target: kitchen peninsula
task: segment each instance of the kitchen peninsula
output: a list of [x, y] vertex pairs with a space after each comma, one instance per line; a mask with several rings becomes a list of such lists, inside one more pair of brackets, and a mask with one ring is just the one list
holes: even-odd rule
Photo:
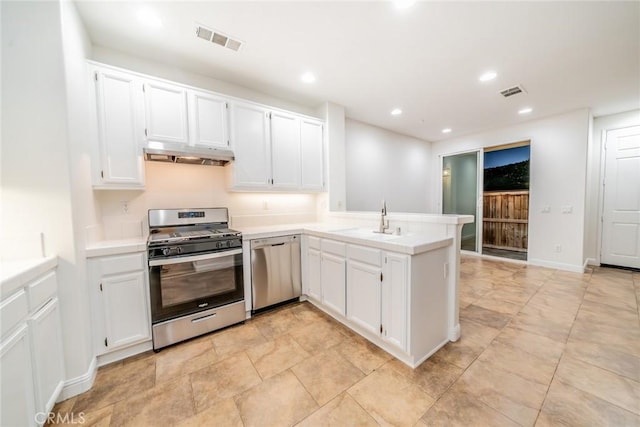
[[245, 303], [248, 314], [251, 309], [251, 262], [249, 249], [251, 240], [290, 235], [302, 235], [302, 297], [343, 324], [391, 354], [409, 366], [415, 368], [449, 341], [456, 341], [460, 336], [458, 294], [460, 231], [463, 224], [473, 219], [469, 216], [420, 215], [420, 219], [428, 225], [421, 228], [413, 224], [414, 231], [398, 234], [375, 233], [367, 226], [372, 222], [361, 219], [358, 224], [366, 223], [367, 227], [353, 226], [354, 222], [341, 220], [333, 222], [259, 227], [238, 227], [243, 232], [244, 244]]

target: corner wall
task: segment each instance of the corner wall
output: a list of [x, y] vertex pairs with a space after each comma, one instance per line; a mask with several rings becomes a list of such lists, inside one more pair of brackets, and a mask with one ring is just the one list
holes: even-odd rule
[[348, 211], [380, 211], [382, 198], [386, 201], [389, 210], [394, 212], [423, 213], [428, 212], [428, 196], [430, 171], [431, 147], [429, 142], [392, 132], [388, 130], [347, 118], [345, 127], [346, 165], [346, 198]]
[[[532, 264], [574, 271], [582, 271], [584, 262], [585, 219], [587, 160], [590, 114], [588, 108], [500, 129], [493, 130], [435, 143], [432, 145], [431, 212], [441, 212], [440, 200], [442, 181], [440, 163], [440, 156], [525, 140], [531, 140], [529, 242], [528, 260]], [[571, 207], [572, 213], [561, 213], [562, 207]], [[544, 206], [550, 206], [550, 213], [541, 212]], [[560, 252], [555, 251], [560, 245]]]
[[[84, 277], [84, 260], [79, 249], [75, 222], [77, 215], [72, 201], [77, 199], [74, 187], [74, 158], [70, 155], [71, 135], [82, 136], [70, 130], [68, 98], [75, 96], [66, 83], [76, 75], [67, 75], [67, 67], [82, 61], [82, 33], [73, 17], [72, 4], [55, 1], [30, 2], [14, 1], [3, 1], [0, 5], [2, 9], [2, 223], [2, 239], [20, 232], [25, 239], [32, 233], [44, 233], [44, 253], [58, 256], [58, 292], [61, 310], [66, 379], [79, 377], [86, 373], [93, 357], [87, 337], [90, 333], [87, 292]], [[40, 257], [41, 253], [21, 253], [25, 257]]]

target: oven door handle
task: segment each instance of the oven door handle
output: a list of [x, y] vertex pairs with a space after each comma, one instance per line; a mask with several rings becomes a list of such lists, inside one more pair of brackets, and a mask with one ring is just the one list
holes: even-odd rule
[[222, 258], [235, 255], [242, 254], [242, 249], [234, 249], [234, 250], [205, 254], [183, 257], [171, 258], [167, 259], [155, 260], [149, 260], [149, 265], [150, 267], [166, 265], [183, 263], [213, 259], [218, 258]]

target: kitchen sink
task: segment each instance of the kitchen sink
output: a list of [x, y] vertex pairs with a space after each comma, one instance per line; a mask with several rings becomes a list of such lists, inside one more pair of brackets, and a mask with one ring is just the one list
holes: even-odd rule
[[402, 237], [401, 235], [397, 235], [389, 234], [378, 233], [373, 230], [367, 229], [353, 228], [348, 229], [330, 231], [333, 233], [345, 236], [361, 238], [369, 240], [380, 241], [386, 241], [396, 239]]

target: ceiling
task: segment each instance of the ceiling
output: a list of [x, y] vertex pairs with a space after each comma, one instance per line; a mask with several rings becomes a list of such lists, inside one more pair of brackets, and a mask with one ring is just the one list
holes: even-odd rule
[[[538, 2], [419, 2], [407, 9], [398, 9], [389, 1], [256, 2], [180, 1], [134, 2], [133, 1], [77, 1], [78, 11], [94, 44], [158, 62], [172, 64], [188, 70], [311, 107], [330, 101], [344, 106], [349, 117], [431, 142], [587, 107], [597, 116], [640, 108], [640, 2], [594, 1]], [[196, 22], [245, 42], [239, 53], [195, 37]], [[146, 27], [138, 21], [137, 14], [141, 8], [155, 13], [163, 23], [161, 28]], [[498, 91], [521, 83], [527, 93], [503, 98]], [[477, 78], [490, 69], [498, 74], [494, 80], [482, 83]], [[312, 84], [303, 83], [299, 76], [310, 70], [318, 79]], [[534, 110], [525, 116], [517, 112], [527, 106]], [[391, 109], [401, 108], [404, 114], [391, 116]], [[452, 132], [443, 135], [442, 128], [452, 128]]]

